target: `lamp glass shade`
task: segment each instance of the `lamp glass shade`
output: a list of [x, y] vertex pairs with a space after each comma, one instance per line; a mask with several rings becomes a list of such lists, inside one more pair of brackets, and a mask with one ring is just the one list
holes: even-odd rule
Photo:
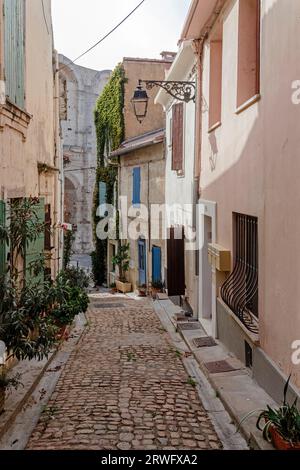
[[146, 90], [143, 89], [141, 85], [139, 85], [136, 89], [134, 93], [134, 95], [131, 101], [132, 103], [135, 115], [138, 121], [141, 123], [144, 118], [146, 117], [147, 113], [148, 104], [149, 98], [147, 94]]

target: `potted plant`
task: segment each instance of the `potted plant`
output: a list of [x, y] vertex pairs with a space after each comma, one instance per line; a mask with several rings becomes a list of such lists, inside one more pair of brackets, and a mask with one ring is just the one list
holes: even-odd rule
[[156, 299], [157, 293], [163, 292], [164, 287], [164, 283], [161, 281], [152, 281], [151, 288], [152, 299]]
[[[285, 384], [283, 396], [283, 403], [280, 407], [272, 409], [268, 404], [266, 410], [261, 410], [257, 420], [256, 426], [263, 434], [264, 439], [273, 444], [274, 447], [278, 450], [300, 450], [300, 412], [297, 406], [297, 398], [291, 405], [287, 400], [287, 393], [291, 375]], [[253, 411], [245, 416], [241, 422], [255, 413], [258, 411]]]
[[117, 292], [116, 284], [115, 282], [110, 284], [111, 294], [116, 294]]
[[112, 258], [112, 263], [114, 267], [118, 265], [119, 274], [119, 278], [116, 282], [116, 286], [117, 290], [123, 292], [121, 293], [126, 293], [131, 292], [132, 287], [131, 283], [127, 282], [126, 278], [126, 274], [129, 270], [129, 264], [130, 258], [129, 254], [130, 244], [119, 245], [118, 253]]
[[147, 285], [145, 284], [141, 284], [143, 285], [139, 285], [138, 288], [139, 296], [141, 297], [145, 297], [147, 293]]
[[13, 388], [17, 389], [22, 384], [19, 379], [20, 379], [20, 374], [17, 374], [13, 377], [8, 377], [7, 370], [5, 366], [4, 365], [0, 365], [0, 415], [4, 411], [5, 397], [7, 391]]

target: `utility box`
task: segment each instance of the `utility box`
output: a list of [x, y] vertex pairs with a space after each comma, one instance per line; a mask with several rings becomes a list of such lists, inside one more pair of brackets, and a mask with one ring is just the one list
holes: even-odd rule
[[209, 262], [213, 268], [214, 267], [216, 270], [223, 272], [227, 272], [231, 271], [231, 251], [215, 243], [209, 243], [208, 246], [208, 258]]

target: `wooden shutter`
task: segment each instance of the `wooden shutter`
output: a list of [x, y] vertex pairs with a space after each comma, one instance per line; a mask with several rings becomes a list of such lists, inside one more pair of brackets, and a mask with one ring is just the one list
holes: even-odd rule
[[135, 204], [140, 204], [140, 188], [141, 190], [140, 178], [141, 176], [140, 167], [137, 167], [133, 169], [133, 198], [132, 203]]
[[13, 103], [22, 108], [24, 108], [24, 102], [25, 94], [24, 81], [25, 69], [24, 71], [25, 61], [24, 57], [25, 55], [24, 45], [25, 41], [25, 4], [24, 0], [4, 0], [4, 41], [5, 63], [5, 79], [6, 95]]
[[172, 111], [172, 170], [177, 170], [175, 171], [183, 170], [183, 108], [183, 103], [178, 103], [173, 106]]
[[157, 282], [161, 281], [161, 248], [159, 247], [153, 246], [152, 251], [152, 282]]
[[[29, 242], [26, 247], [26, 278], [28, 281], [43, 282], [44, 278], [44, 274], [42, 271], [38, 276], [34, 276], [30, 269], [30, 265], [39, 259], [44, 253], [45, 240], [45, 236], [44, 231], [39, 234], [37, 239], [33, 242]], [[38, 203], [35, 207], [37, 218], [39, 223], [45, 223], [45, 202], [44, 198], [40, 198]]]
[[[0, 241], [0, 276], [4, 274], [5, 273], [6, 259], [6, 245], [4, 241]], [[0, 201], [0, 226], [4, 227], [5, 225], [5, 203], [2, 201]]]
[[169, 230], [167, 244], [167, 279], [168, 295], [172, 296], [185, 295], [185, 260], [184, 237], [184, 227], [171, 227]]

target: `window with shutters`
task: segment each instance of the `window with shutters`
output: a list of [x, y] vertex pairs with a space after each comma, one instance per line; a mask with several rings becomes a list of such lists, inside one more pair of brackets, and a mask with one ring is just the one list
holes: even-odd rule
[[222, 96], [222, 62], [223, 40], [223, 25], [220, 23], [212, 36], [210, 43], [210, 68], [209, 91], [209, 130], [212, 130], [221, 124]]
[[133, 168], [133, 194], [132, 201], [133, 205], [137, 205], [138, 206], [141, 202], [141, 171], [140, 167], [135, 167], [137, 168]]
[[184, 113], [184, 107], [183, 103], [178, 103], [173, 105], [172, 112], [172, 170], [179, 172], [183, 172], [183, 165], [184, 143], [184, 135], [183, 131]]
[[237, 108], [240, 107], [251, 99], [257, 97], [260, 92], [260, 0], [239, 0], [239, 7], [238, 30], [238, 76], [237, 99]]
[[25, 102], [25, 0], [4, 0], [4, 6], [3, 10], [4, 14], [4, 55], [5, 77], [5, 90], [7, 98], [14, 104], [20, 108], [24, 108]]

